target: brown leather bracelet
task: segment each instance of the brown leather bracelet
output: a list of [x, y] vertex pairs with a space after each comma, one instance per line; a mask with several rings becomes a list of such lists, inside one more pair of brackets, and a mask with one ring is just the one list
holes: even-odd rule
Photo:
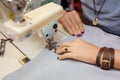
[[111, 65], [111, 55], [109, 51], [110, 50], [105, 50], [107, 51], [104, 51], [101, 63], [101, 68], [105, 70], [109, 70]]
[[113, 48], [109, 48], [108, 50], [111, 55], [111, 63], [110, 68], [114, 68], [114, 49]]
[[107, 47], [103, 47], [99, 50], [96, 60], [96, 65], [99, 66], [100, 66], [100, 60], [101, 56], [106, 49], [107, 51]]

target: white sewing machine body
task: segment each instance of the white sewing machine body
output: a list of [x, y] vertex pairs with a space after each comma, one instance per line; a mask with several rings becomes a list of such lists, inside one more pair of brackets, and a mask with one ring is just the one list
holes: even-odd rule
[[[6, 34], [12, 37], [13, 38], [15, 38], [24, 39], [28, 37], [34, 32], [40, 32], [41, 29], [46, 26], [52, 24], [50, 23], [55, 23], [55, 24], [57, 23], [57, 19], [61, 16], [62, 12], [62, 7], [58, 5], [53, 3], [50, 3], [48, 4], [36, 9], [29, 12], [24, 15], [25, 21], [25, 22], [19, 24], [18, 22], [18, 24], [11, 20], [6, 21], [3, 25], [4, 26], [3, 28], [5, 32], [7, 32]], [[48, 30], [50, 30], [49, 28]]]
[[[1, 22], [0, 27], [2, 32], [9, 38], [15, 39], [14, 40], [13, 44], [14, 43], [26, 54], [24, 55], [21, 53], [14, 47], [8, 48], [10, 49], [5, 51], [9, 51], [9, 55], [6, 52], [4, 58], [0, 57], [0, 59], [3, 61], [0, 64], [2, 67], [1, 66], [2, 72], [0, 69], [0, 79], [9, 73], [12, 72], [17, 69], [21, 67], [23, 64], [20, 63], [21, 59], [23, 59], [27, 57], [30, 59], [32, 59], [45, 48], [46, 44], [47, 44], [46, 41], [52, 38], [57, 33], [58, 23], [58, 18], [62, 16], [63, 8], [59, 5], [52, 2], [50, 3], [45, 5], [28, 12], [24, 14], [24, 19], [26, 20], [22, 23], [17, 23], [13, 21], [13, 20], [9, 18], [9, 14], [12, 13], [8, 10], [7, 14], [2, 14], [3, 20], [0, 20]], [[4, 64], [3, 66], [4, 61], [5, 63], [7, 59], [8, 63], [8, 64]], [[5, 37], [1, 35], [0, 38], [5, 38]], [[14, 62], [12, 65], [10, 64], [9, 63], [13, 62], [14, 59]], [[5, 10], [5, 9], [0, 6], [1, 8]], [[14, 55], [12, 56], [9, 57], [9, 56], [10, 55]], [[8, 45], [11, 45], [9, 42]], [[1, 11], [2, 13], [5, 11]], [[6, 66], [10, 66], [9, 68]], [[20, 55], [15, 55], [18, 54]], [[1, 2], [0, 4], [1, 6]]]

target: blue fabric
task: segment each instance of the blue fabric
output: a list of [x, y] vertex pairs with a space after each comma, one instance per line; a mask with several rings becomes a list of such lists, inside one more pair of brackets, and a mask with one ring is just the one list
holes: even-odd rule
[[[119, 80], [120, 78], [120, 71], [118, 70], [112, 69], [108, 71], [100, 69], [100, 67], [97, 67], [93, 65], [83, 63], [78, 61], [70, 60], [57, 60], [58, 55], [54, 53], [54, 50], [50, 51], [51, 50], [44, 49], [41, 53], [36, 56], [35, 58], [25, 65], [21, 67], [21, 68], [14, 72], [8, 75], [1, 80]], [[120, 43], [120, 37], [110, 34], [107, 33], [98, 28], [84, 25], [85, 33], [80, 37], [79, 38], [83, 40], [91, 43], [97, 46], [101, 47], [105, 46], [108, 47], [112, 47], [118, 49], [120, 49], [120, 45], [117, 43]], [[64, 43], [62, 42], [70, 41], [76, 39], [76, 37], [70, 36], [64, 39], [59, 42], [58, 41], [58, 45]], [[99, 33], [99, 37], [98, 35]]]
[[[101, 11], [98, 16], [99, 20], [99, 22], [100, 28], [101, 28], [106, 31], [110, 33], [115, 34], [120, 36], [120, 0], [105, 0], [105, 2]], [[94, 7], [93, 0], [81, 0], [83, 13], [86, 17], [88, 20], [93, 21], [95, 17]], [[98, 11], [100, 8], [104, 0], [95, 0], [96, 10]]]

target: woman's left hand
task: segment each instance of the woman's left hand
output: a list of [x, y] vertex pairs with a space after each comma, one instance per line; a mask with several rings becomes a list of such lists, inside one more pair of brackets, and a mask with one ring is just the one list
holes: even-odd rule
[[61, 45], [57, 48], [56, 47], [56, 51], [54, 51], [58, 54], [61, 54], [58, 59], [63, 60], [63, 59], [67, 59], [71, 58], [72, 59], [81, 61], [93, 64], [97, 63], [96, 62], [96, 60], [97, 54], [100, 48], [92, 44], [79, 39], [74, 40], [69, 42], [66, 42]]

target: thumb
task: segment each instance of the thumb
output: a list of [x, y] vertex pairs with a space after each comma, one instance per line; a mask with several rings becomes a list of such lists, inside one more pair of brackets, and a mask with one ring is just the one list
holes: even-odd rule
[[70, 53], [66, 53], [58, 57], [58, 59], [62, 60], [66, 59], [71, 58], [71, 54]]

